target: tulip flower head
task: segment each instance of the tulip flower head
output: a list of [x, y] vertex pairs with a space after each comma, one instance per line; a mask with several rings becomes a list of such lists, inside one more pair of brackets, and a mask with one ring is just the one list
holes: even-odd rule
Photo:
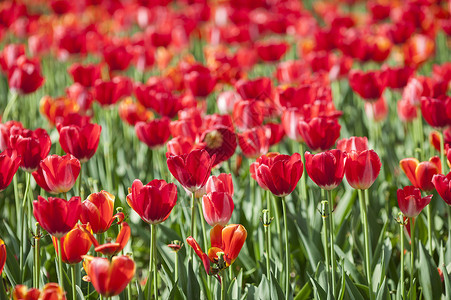
[[228, 193], [232, 197], [234, 193], [233, 181], [232, 180], [232, 175], [230, 174], [222, 173], [217, 176], [213, 176], [213, 175], [208, 178], [206, 185], [206, 193], [216, 192], [215, 191]]
[[308, 121], [300, 120], [298, 129], [300, 134], [307, 145], [311, 150], [316, 151], [323, 151], [327, 150], [333, 146], [340, 135], [340, 131], [341, 127], [338, 122], [335, 118], [315, 117]]
[[70, 154], [79, 159], [81, 163], [87, 162], [95, 153], [98, 147], [102, 127], [97, 124], [90, 123], [80, 126], [75, 125], [63, 126], [57, 126], [60, 137], [59, 136], [59, 140], [61, 147], [66, 153]]
[[346, 162], [347, 158], [346, 153], [339, 150], [334, 149], [329, 151], [324, 152], [313, 155], [308, 152], [305, 153], [305, 162], [306, 170], [310, 178], [321, 188], [327, 190], [331, 190], [337, 187], [341, 182], [343, 178], [345, 170]]
[[420, 189], [413, 186], [407, 186], [402, 189], [398, 189], [397, 193], [397, 197], [398, 203], [400, 209], [406, 217], [410, 218], [414, 218], [418, 216], [421, 211], [430, 203], [432, 196], [433, 195], [429, 195], [425, 197], [421, 197], [421, 193]]
[[412, 185], [424, 191], [430, 191], [434, 189], [434, 185], [432, 181], [433, 176], [441, 173], [441, 163], [439, 157], [435, 156], [428, 161], [420, 162], [414, 158], [407, 158], [400, 161], [400, 166], [401, 168], [409, 179]]
[[228, 223], [231, 217], [234, 207], [234, 203], [231, 195], [225, 192], [217, 192], [215, 191], [203, 196], [202, 201], [203, 216], [209, 225], [215, 227], [213, 226], [218, 225], [224, 226]]
[[87, 199], [82, 202], [82, 211], [80, 217], [80, 221], [84, 224], [89, 223], [93, 232], [97, 234], [107, 231], [113, 221], [114, 203], [115, 197], [111, 194], [105, 191], [100, 191], [102, 192], [90, 194]]
[[212, 275], [217, 275], [222, 270], [230, 266], [236, 259], [247, 237], [247, 232], [243, 225], [235, 224], [225, 226], [217, 225], [210, 231], [211, 247], [208, 251], [208, 254], [204, 253], [199, 245], [194, 238], [190, 236], [187, 239], [187, 243], [191, 246], [202, 261], [207, 274]]
[[122, 292], [132, 279], [135, 273], [135, 262], [129, 257], [124, 255], [122, 256], [114, 256], [110, 261], [106, 258], [88, 256], [84, 256], [84, 267], [90, 282], [91, 282], [98, 293], [105, 297], [110, 297], [118, 295]]
[[[84, 230], [79, 228], [80, 225], [76, 226], [63, 237], [61, 237], [61, 257], [63, 262], [67, 264], [76, 264], [82, 261], [82, 257], [87, 254], [91, 247], [92, 243], [88, 234], [83, 230], [90, 231], [91, 229], [89, 224], [87, 225], [83, 225]], [[58, 257], [58, 241], [56, 237], [52, 237], [53, 244]]]
[[17, 171], [21, 163], [22, 157], [18, 155], [17, 151], [12, 149], [7, 149], [0, 153], [0, 191], [4, 190], [8, 187]]
[[351, 151], [355, 151], [360, 152], [366, 150], [368, 150], [368, 141], [367, 137], [351, 137], [347, 139], [341, 139], [337, 141], [337, 149], [338, 149], [344, 152], [350, 153]]
[[356, 189], [368, 189], [373, 184], [380, 172], [381, 168], [381, 162], [379, 157], [374, 150], [365, 150], [360, 152], [355, 151], [351, 151], [348, 155], [345, 172], [346, 178], [350, 186]]
[[443, 200], [449, 205], [451, 205], [451, 172], [446, 175], [446, 176], [442, 174], [437, 174], [433, 176], [432, 181], [433, 184], [438, 193]]
[[58, 239], [64, 236], [73, 229], [75, 225], [78, 221], [82, 210], [80, 197], [72, 197], [69, 201], [59, 198], [48, 197], [48, 200], [38, 195], [38, 200], [33, 201], [33, 215], [42, 228], [50, 234]]
[[167, 219], [176, 203], [177, 199], [177, 188], [175, 184], [167, 182], [163, 180], [154, 179], [146, 185], [143, 185], [140, 180], [136, 179], [133, 183], [131, 188], [129, 188], [129, 193], [127, 196], [127, 202], [130, 206], [141, 218], [145, 222], [149, 224], [159, 224]]

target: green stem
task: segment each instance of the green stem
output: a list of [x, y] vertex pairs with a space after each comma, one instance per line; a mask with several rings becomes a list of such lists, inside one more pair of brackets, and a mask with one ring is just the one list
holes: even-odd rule
[[364, 231], [365, 256], [365, 261], [367, 280], [368, 282], [370, 299], [374, 298], [372, 287], [372, 279], [370, 259], [369, 244], [369, 236], [368, 223], [366, 207], [365, 201], [362, 190], [358, 190], [360, 207], [361, 221]]
[[41, 233], [40, 228], [41, 230], [39, 223], [37, 223], [36, 226], [35, 242], [35, 246], [34, 251], [35, 251], [34, 256], [35, 282], [35, 286], [38, 290], [40, 287], [40, 243]]
[[[205, 225], [205, 221], [203, 215], [203, 211], [201, 201], [197, 201], [200, 218], [200, 220], [199, 218], [202, 228], [203, 242], [205, 251], [207, 251], [208, 247], [208, 243]], [[207, 285], [210, 289], [211, 280], [209, 275], [207, 278]], [[195, 195], [194, 192], [193, 195]]]
[[[196, 213], [195, 208], [195, 203], [196, 201], [195, 194], [196, 193], [192, 192], [192, 196], [191, 211], [191, 236], [195, 237], [195, 217]], [[192, 260], [193, 254], [193, 250], [190, 246], [190, 252], [189, 256], [190, 260]]]
[[290, 267], [289, 250], [288, 231], [287, 212], [285, 196], [281, 198], [282, 202], [282, 205], [284, 224], [285, 248], [285, 299], [287, 300], [289, 299], [289, 295], [290, 289], [289, 290], [290, 282], [289, 278], [290, 276]]
[[279, 257], [282, 257], [283, 255], [283, 243], [282, 238], [280, 221], [281, 215], [279, 207], [277, 201], [278, 199], [275, 195], [273, 198], [273, 203], [275, 210], [275, 215], [276, 227], [277, 235], [279, 243]]
[[5, 123], [8, 119], [9, 114], [11, 110], [18, 98], [18, 93], [14, 92], [10, 92], [10, 100], [9, 100], [5, 109], [2, 116], [2, 122]]
[[[365, 201], [366, 209], [366, 214], [368, 215], [370, 199], [369, 201], [369, 189], [365, 189], [364, 192]], [[370, 237], [368, 241], [369, 245], [369, 252], [370, 262], [371, 264], [371, 259], [373, 255], [372, 254], [372, 247], [371, 240]]]
[[58, 282], [60, 286], [63, 290], [64, 292], [64, 283], [63, 276], [62, 259], [62, 238], [58, 239], [58, 261], [59, 279], [58, 277], [59, 282]]
[[402, 214], [400, 216], [400, 229], [401, 249], [401, 264], [400, 262], [401, 268], [401, 276], [400, 274], [401, 280], [401, 291], [402, 299], [405, 299], [404, 279], [404, 218]]
[[178, 263], [178, 251], [174, 251], [175, 255], [175, 264], [174, 275], [175, 283], [177, 283], [178, 279], [178, 268], [179, 270]]
[[442, 174], [447, 174], [446, 170], [447, 164], [445, 156], [444, 141], [444, 133], [442, 132], [440, 139], [440, 154], [442, 169]]
[[157, 300], [158, 298], [158, 294], [157, 275], [157, 251], [156, 238], [156, 234], [157, 228], [155, 224], [152, 224], [152, 238], [151, 236], [153, 247], [153, 254], [154, 252], [153, 259], [153, 278], [154, 292], [155, 296], [154, 299]]
[[331, 280], [330, 275], [330, 254], [328, 241], [329, 237], [328, 232], [328, 221], [326, 220], [328, 216], [328, 201], [322, 201], [321, 204], [321, 212], [323, 220], [323, 232], [325, 263], [326, 266], [327, 282], [329, 286]]
[[410, 219], [411, 237], [411, 261], [410, 284], [410, 298], [411, 300], [415, 300], [413, 296], [413, 281], [415, 269], [415, 223], [414, 218], [408, 218]]
[[432, 222], [431, 207], [429, 204], [426, 209], [427, 209], [427, 218], [428, 226], [427, 230], [428, 234], [428, 247], [429, 253], [431, 256], [432, 257], [433, 248], [432, 247], [432, 238], [433, 240], [432, 231], [432, 226], [433, 228]]
[[152, 225], [150, 225], [151, 238], [150, 241], [150, 252], [149, 267], [148, 284], [148, 300], [151, 300], [152, 298], [152, 275], [153, 269], [154, 263], [153, 265], [154, 249], [153, 245], [154, 243], [154, 235], [153, 230], [154, 232], [154, 226]]
[[131, 284], [130, 282], [127, 286], [127, 298], [128, 300], [132, 300], [131, 285]]
[[221, 300], [225, 300], [225, 286], [226, 276], [226, 272], [223, 272], [223, 274], [221, 284], [221, 296], [220, 298]]
[[72, 299], [75, 300], [77, 299], [76, 292], [76, 276], [75, 265], [71, 265], [71, 270], [72, 292]]
[[[269, 193], [270, 193], [269, 191], [265, 191], [265, 195], [267, 203], [267, 212], [269, 220], [270, 222], [271, 220], [271, 198]], [[268, 256], [270, 261], [271, 255], [271, 250], [272, 252], [271, 245], [271, 230], [269, 227], [268, 230], [267, 234], [268, 240]]]
[[17, 171], [16, 173], [13, 177], [14, 198], [15, 198], [16, 217], [17, 218], [16, 221], [18, 224], [20, 221], [21, 214], [20, 207], [21, 207], [20, 202], [18, 188], [18, 182], [17, 178], [19, 175]]
[[268, 280], [271, 278], [270, 273], [270, 258], [269, 254], [270, 242], [269, 226], [265, 225], [264, 224], [264, 229], [266, 240], [265, 247], [266, 245], [266, 271]]
[[331, 270], [332, 290], [334, 294], [335, 292], [335, 280], [336, 264], [334, 246], [335, 242], [335, 227], [334, 223], [333, 212], [334, 202], [332, 196], [332, 192], [331, 190], [327, 190], [328, 209], [329, 217], [330, 238], [331, 266]]
[[23, 271], [24, 267], [24, 255], [25, 231], [26, 233], [25, 226], [25, 213], [26, 201], [30, 184], [31, 174], [32, 173], [27, 172], [26, 175], [26, 186], [22, 201], [21, 207], [20, 230], [21, 228], [20, 237], [21, 235], [20, 244], [20, 264], [21, 280], [23, 280], [23, 275], [24, 275]]
[[[307, 201], [307, 180], [306, 182], [307, 176], [303, 175], [305, 176], [301, 176], [301, 193], [302, 199], [303, 201]], [[304, 166], [304, 170], [303, 174], [306, 174], [305, 169], [305, 155], [304, 143], [300, 143], [300, 152], [302, 162]]]

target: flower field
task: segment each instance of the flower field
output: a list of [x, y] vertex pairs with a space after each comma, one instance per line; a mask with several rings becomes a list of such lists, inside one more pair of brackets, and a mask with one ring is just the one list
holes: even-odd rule
[[163, 299], [263, 299], [371, 299], [451, 299], [451, 0], [366, 1], [228, 0], [7, 0], [0, 2], [0, 300]]

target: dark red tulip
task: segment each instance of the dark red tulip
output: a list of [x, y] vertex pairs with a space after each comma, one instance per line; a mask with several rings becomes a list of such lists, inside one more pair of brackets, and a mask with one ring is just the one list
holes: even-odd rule
[[316, 151], [323, 151], [327, 150], [333, 146], [340, 135], [340, 131], [341, 127], [336, 119], [332, 118], [320, 117], [316, 117], [307, 122], [303, 120], [300, 121], [298, 129], [300, 134], [307, 145], [311, 150]]
[[274, 123], [267, 123], [263, 126], [266, 127], [269, 133], [270, 133], [269, 140], [269, 144], [270, 146], [278, 144], [285, 136], [285, 132], [282, 124]]
[[417, 159], [413, 158], [408, 158], [400, 160], [400, 166], [401, 168], [409, 179], [413, 186], [420, 189], [424, 191], [430, 191], [434, 189], [432, 181], [433, 176], [441, 173], [441, 164], [440, 160], [438, 156], [433, 156], [429, 161], [425, 161], [420, 163]]
[[6, 262], [6, 258], [7, 254], [6, 249], [6, 245], [5, 245], [3, 240], [1, 238], [0, 240], [0, 275], [2, 274], [4, 266]]
[[385, 72], [377, 71], [372, 71], [366, 72], [359, 70], [352, 70], [349, 74], [349, 83], [352, 89], [365, 100], [370, 101], [375, 101], [381, 97], [386, 86], [387, 78]]
[[401, 89], [405, 87], [412, 76], [414, 74], [415, 70], [414, 68], [408, 66], [404, 66], [402, 67], [383, 67], [383, 71], [387, 74], [387, 87], [394, 89]]
[[119, 76], [114, 78], [110, 81], [103, 81], [100, 79], [95, 82], [94, 89], [94, 99], [104, 106], [114, 104], [123, 98], [131, 95], [133, 87], [133, 85], [130, 79], [126, 77]]
[[122, 256], [115, 256], [110, 260], [106, 258], [87, 256], [84, 257], [84, 267], [90, 281], [98, 293], [105, 297], [110, 297], [118, 295], [123, 291], [132, 279], [135, 273], [135, 262], [129, 257], [124, 255]]
[[250, 80], [245, 80], [243, 79], [238, 81], [235, 85], [236, 90], [242, 99], [248, 99], [265, 100], [271, 98], [272, 92], [272, 84], [271, 80], [267, 77], [260, 77], [262, 78], [257, 78]]
[[451, 120], [450, 116], [447, 111], [451, 103], [451, 98], [443, 97], [443, 98], [421, 97], [421, 109], [423, 117], [430, 126], [437, 128], [442, 128], [450, 124], [451, 124]]
[[184, 188], [192, 192], [195, 192], [204, 186], [209, 178], [215, 157], [211, 157], [206, 150], [201, 149], [191, 150], [190, 154], [178, 155], [174, 155], [170, 153], [166, 153], [167, 159], [167, 164], [170, 172], [180, 183]]
[[185, 86], [191, 93], [194, 97], [198, 97], [202, 98], [206, 97], [211, 93], [215, 86], [216, 82], [216, 78], [213, 77], [209, 69], [201, 65], [197, 65], [191, 67], [184, 75], [183, 79], [184, 79]]
[[265, 126], [260, 126], [245, 131], [237, 134], [238, 140], [239, 145], [242, 151], [244, 156], [250, 158], [256, 158], [262, 155], [267, 153], [269, 148], [269, 137], [270, 133]]
[[18, 151], [18, 155], [22, 156], [21, 168], [26, 171], [30, 173], [36, 171], [39, 165], [40, 161], [46, 157], [49, 154], [51, 146], [51, 141], [49, 136], [45, 130], [41, 128], [34, 130], [22, 129], [19, 127], [13, 127], [10, 133], [10, 147]]
[[[76, 225], [73, 229], [68, 232], [65, 236], [60, 238], [61, 242], [61, 257], [63, 262], [67, 264], [76, 264], [82, 261], [82, 256], [86, 255], [90, 249], [92, 245], [92, 243], [88, 234], [77, 226]], [[59, 241], [56, 237], [52, 237], [53, 244], [57, 255], [58, 255], [58, 245]], [[87, 231], [91, 230], [89, 224], [87, 225], [83, 225]]]
[[0, 191], [4, 190], [8, 187], [11, 182], [21, 163], [22, 158], [19, 156], [17, 151], [12, 149], [6, 149], [0, 153]]
[[337, 187], [342, 181], [344, 175], [347, 157], [346, 153], [339, 150], [334, 149], [332, 150], [323, 152], [313, 155], [308, 152], [305, 153], [305, 164], [307, 173], [310, 178], [321, 188], [327, 190], [331, 190]]
[[449, 205], [451, 205], [451, 186], [450, 182], [451, 178], [451, 172], [446, 175], [446, 176], [442, 174], [437, 174], [433, 176], [432, 181], [433, 184], [438, 193], [443, 200]]
[[268, 62], [272, 62], [280, 60], [282, 56], [286, 53], [289, 48], [288, 44], [284, 42], [280, 42], [266, 41], [264, 42], [257, 42], [255, 45], [256, 50], [259, 57], [262, 61]]
[[38, 195], [38, 200], [33, 201], [33, 215], [42, 228], [45, 230], [51, 235], [59, 239], [67, 234], [75, 225], [78, 221], [82, 210], [80, 197], [72, 197], [69, 201], [59, 198], [48, 197], [48, 200]]
[[80, 220], [82, 224], [90, 224], [93, 233], [97, 234], [102, 233], [108, 230], [114, 220], [113, 216], [114, 208], [114, 203], [115, 197], [111, 194], [105, 191], [102, 191], [98, 193], [93, 193], [88, 196], [87, 199], [82, 202], [82, 211], [80, 216]]
[[66, 153], [71, 154], [80, 160], [81, 164], [87, 161], [95, 154], [99, 143], [101, 130], [102, 129], [100, 125], [91, 123], [81, 126], [74, 125], [64, 126], [57, 126], [60, 135], [59, 140], [61, 147]]
[[348, 155], [345, 174], [349, 185], [355, 189], [362, 189], [360, 190], [368, 189], [373, 184], [380, 172], [381, 168], [381, 162], [379, 157], [374, 150], [366, 150], [359, 152], [355, 151], [351, 151]]
[[156, 119], [146, 122], [148, 123], [142, 122], [137, 122], [135, 126], [135, 131], [139, 140], [146, 144], [151, 149], [163, 146], [169, 138], [170, 134], [170, 120], [165, 117], [161, 119]]
[[260, 186], [271, 191], [275, 195], [279, 197], [283, 197], [291, 193], [295, 188], [303, 173], [303, 164], [301, 160], [301, 157], [297, 152], [291, 156], [279, 154], [273, 155], [274, 154], [263, 155], [252, 168], [254, 168], [255, 176]]
[[214, 157], [213, 163], [213, 167], [223, 162], [228, 160], [235, 152], [237, 145], [237, 140], [235, 132], [230, 129], [232, 128], [221, 125], [219, 125], [214, 127], [210, 126], [208, 127], [212, 129], [207, 130], [200, 136], [199, 143], [194, 146], [194, 148], [199, 149], [203, 149], [207, 151], [209, 155], [213, 158]]
[[421, 193], [420, 189], [416, 188], [413, 186], [407, 186], [402, 189], [397, 189], [397, 198], [399, 207], [402, 212], [405, 216], [409, 218], [413, 218], [417, 217], [422, 210], [430, 203], [432, 196], [433, 195], [429, 195], [425, 197], [421, 197]]
[[126, 70], [129, 66], [133, 58], [132, 49], [127, 47], [123, 45], [109, 45], [104, 48], [103, 52], [103, 56], [105, 61], [108, 65], [111, 71], [121, 71]]
[[91, 64], [83, 65], [79, 63], [74, 63], [69, 67], [68, 72], [72, 77], [74, 82], [78, 83], [85, 87], [93, 87], [96, 80], [101, 78], [101, 70], [99, 65]]
[[72, 155], [68, 154], [63, 156], [53, 155], [47, 157], [40, 162], [38, 169], [34, 172], [32, 174], [37, 184], [48, 192], [55, 194], [68, 192], [73, 187], [80, 172], [81, 166], [80, 161]]
[[341, 139], [337, 141], [337, 149], [338, 149], [344, 152], [350, 153], [351, 151], [355, 151], [360, 152], [366, 150], [368, 150], [368, 141], [367, 137], [351, 137], [347, 139]]
[[207, 223], [211, 226], [219, 225], [224, 226], [228, 223], [231, 217], [234, 207], [234, 203], [232, 197], [229, 193], [223, 192], [219, 192], [215, 191], [203, 196], [202, 201], [203, 216]]
[[10, 89], [20, 94], [29, 94], [34, 92], [44, 84], [44, 79], [41, 73], [39, 61], [30, 59], [24, 56], [20, 56], [17, 60], [15, 64], [8, 70], [8, 82]]
[[165, 182], [167, 181], [157, 179], [150, 181], [147, 185], [143, 185], [140, 180], [136, 179], [133, 183], [131, 188], [129, 188], [129, 193], [127, 196], [127, 202], [134, 211], [141, 217], [143, 221], [149, 224], [159, 224], [167, 219], [176, 203], [177, 199], [177, 188], [175, 184]]

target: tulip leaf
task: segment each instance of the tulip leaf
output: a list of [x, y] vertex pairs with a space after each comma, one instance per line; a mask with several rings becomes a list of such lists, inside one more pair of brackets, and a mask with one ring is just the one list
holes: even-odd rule
[[419, 274], [419, 278], [422, 289], [423, 294], [426, 300], [439, 299], [442, 292], [441, 280], [438, 272], [435, 263], [429, 254], [425, 249], [422, 243], [417, 243], [420, 245], [419, 250]]
[[310, 282], [306, 282], [302, 288], [299, 292], [294, 298], [294, 300], [306, 300], [311, 298], [311, 293], [312, 289], [310, 284], [308, 283]]
[[[344, 268], [341, 268], [342, 272], [341, 277], [341, 285], [340, 292], [338, 298], [338, 300], [343, 300], [345, 294], [346, 286], [345, 273]], [[339, 265], [342, 266], [342, 264]]]
[[168, 298], [170, 300], [183, 300], [187, 298], [185, 297], [184, 297], [178, 286], [178, 282], [174, 284], [173, 288], [172, 288]]
[[[283, 292], [276, 278], [275, 278], [273, 273], [271, 273], [271, 281], [270, 283], [272, 288], [271, 289], [271, 299], [285, 299], [285, 297]], [[290, 294], [290, 290], [288, 293]], [[289, 297], [289, 299], [291, 298], [293, 297]], [[291, 291], [291, 286], [290, 289]]]
[[308, 274], [311, 283], [313, 287], [314, 291], [315, 299], [325, 300], [327, 299], [327, 295], [325, 291], [324, 290], [314, 278], [309, 275]]
[[345, 272], [345, 275], [346, 289], [348, 292], [349, 296], [353, 299], [357, 300], [359, 299], [363, 300], [364, 299], [362, 295], [357, 287], [348, 276]]
[[269, 282], [264, 273], [258, 287], [258, 298], [262, 300], [264, 300], [268, 298], [268, 295], [271, 295], [270, 290]]
[[11, 251], [11, 250], [7, 244], [5, 244], [7, 253], [6, 258], [5, 268], [4, 270], [8, 278], [13, 286], [17, 285], [20, 281], [20, 268], [18, 263], [16, 259], [15, 258], [15, 253]]
[[309, 241], [304, 234], [298, 225], [296, 223], [296, 227], [300, 237], [301, 237], [303, 247], [305, 248], [307, 256], [312, 267], [313, 268], [317, 266], [318, 262], [322, 261], [322, 257], [320, 253], [324, 253], [318, 249], [315, 245], [315, 244]]
[[382, 283], [379, 288], [377, 293], [376, 300], [382, 300], [389, 299], [389, 293], [387, 285], [387, 278], [385, 277], [382, 282]]
[[228, 293], [231, 294], [231, 298], [234, 300], [240, 300], [241, 296], [241, 291], [243, 275], [243, 270], [241, 269], [237, 276], [233, 278], [231, 283], [229, 289]]
[[335, 245], [334, 249], [337, 254], [343, 261], [345, 270], [350, 273], [351, 277], [356, 281], [359, 282], [363, 282], [365, 281], [361, 274], [360, 273], [356, 268], [354, 263], [349, 260], [346, 255], [341, 248], [337, 245]]
[[197, 280], [197, 277], [193, 269], [193, 261], [189, 261], [188, 270], [188, 278], [187, 295], [188, 299], [200, 299], [200, 288], [199, 284]]

